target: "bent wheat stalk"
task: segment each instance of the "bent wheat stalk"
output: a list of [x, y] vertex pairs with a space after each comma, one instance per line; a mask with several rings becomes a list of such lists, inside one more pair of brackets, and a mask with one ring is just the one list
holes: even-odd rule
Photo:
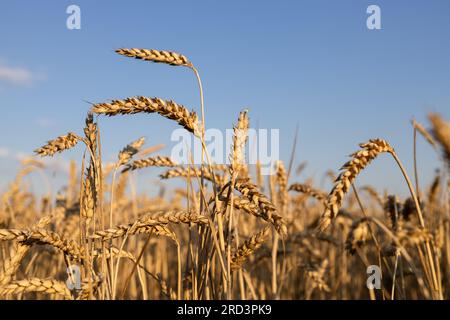
[[[366, 168], [369, 163], [382, 153], [389, 153], [395, 160], [404, 177], [415, 205], [421, 229], [425, 229], [425, 222], [423, 218], [422, 210], [416, 193], [403, 165], [397, 155], [394, 149], [389, 145], [387, 141], [380, 139], [373, 139], [368, 142], [360, 145], [361, 150], [351, 155], [352, 159], [341, 168], [342, 172], [338, 177], [333, 188], [328, 197], [325, 211], [322, 215], [317, 229], [322, 232], [330, 225], [332, 221], [337, 215], [342, 206], [343, 199], [359, 173]], [[435, 264], [432, 253], [430, 242], [426, 240], [425, 244], [428, 262], [431, 270], [433, 280], [431, 285], [438, 291], [438, 284]]]

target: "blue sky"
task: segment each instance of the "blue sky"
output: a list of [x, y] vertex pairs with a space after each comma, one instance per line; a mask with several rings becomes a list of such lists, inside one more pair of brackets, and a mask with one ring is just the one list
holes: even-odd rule
[[[437, 111], [450, 119], [450, 2], [446, 0], [422, 1], [317, 1], [172, 1], [165, 3], [158, 1], [25, 1], [3, 2], [0, 11], [0, 87], [1, 107], [0, 170], [2, 187], [13, 178], [17, 165], [12, 159], [31, 152], [47, 140], [69, 131], [81, 132], [89, 104], [84, 101], [99, 102], [136, 95], [155, 96], [172, 100], [199, 111], [197, 83], [190, 70], [128, 59], [115, 54], [114, 49], [121, 47], [155, 48], [181, 52], [190, 58], [200, 71], [204, 83], [207, 121], [207, 126], [222, 129], [231, 128], [240, 110], [248, 106], [253, 126], [281, 129], [281, 157], [288, 162], [297, 123], [300, 129], [296, 160], [310, 163], [304, 177], [313, 176], [318, 180], [328, 168], [336, 170], [347, 160], [346, 156], [357, 149], [357, 144], [373, 137], [385, 138], [395, 147], [410, 172], [412, 168], [412, 132], [409, 121], [414, 117], [425, 124], [428, 111]], [[148, 138], [148, 145], [163, 143], [169, 145], [161, 153], [170, 154], [170, 134], [176, 126], [155, 116], [135, 116], [101, 120], [104, 154], [111, 156], [129, 142], [143, 135]], [[405, 187], [391, 158], [381, 157], [362, 175], [359, 184], [370, 182], [379, 187], [404, 194]], [[419, 161], [422, 180], [428, 181], [439, 164], [431, 149], [421, 141], [419, 145]], [[371, 3], [381, 7], [382, 30], [368, 30], [366, 26], [366, 9]], [[71, 3], [81, 7], [81, 30], [67, 30], [66, 25], [66, 9]], [[60, 162], [70, 159], [80, 159], [82, 149], [57, 157]]]

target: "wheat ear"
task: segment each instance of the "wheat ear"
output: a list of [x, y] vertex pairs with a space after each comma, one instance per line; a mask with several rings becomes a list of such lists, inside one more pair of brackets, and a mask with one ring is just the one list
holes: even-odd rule
[[240, 192], [244, 196], [248, 198], [257, 208], [259, 208], [258, 212], [248, 212], [272, 224], [280, 235], [284, 236], [287, 235], [287, 227], [285, 222], [282, 217], [278, 215], [277, 210], [273, 203], [263, 194], [259, 190], [257, 186], [251, 183], [249, 179], [240, 179], [236, 181], [235, 186], [236, 190]]
[[74, 241], [65, 239], [58, 234], [49, 230], [41, 229], [37, 228], [28, 233], [26, 238], [23, 242], [29, 245], [36, 244], [45, 245], [49, 245], [60, 250], [65, 254], [76, 260], [82, 260], [84, 257], [84, 248], [80, 246]]
[[200, 132], [197, 114], [194, 111], [190, 112], [187, 108], [172, 101], [168, 101], [158, 98], [151, 98], [139, 96], [120, 100], [114, 100], [109, 103], [105, 103], [95, 104], [92, 109], [92, 112], [109, 116], [124, 115], [142, 113], [157, 113], [166, 118], [173, 120], [190, 132], [199, 137], [200, 137]]
[[[22, 261], [29, 251], [31, 247], [29, 244], [19, 243], [16, 251], [13, 256], [9, 259], [5, 261], [3, 268], [3, 272], [0, 272], [0, 285], [3, 285], [9, 283], [14, 275], [17, 271]], [[39, 222], [32, 228], [43, 228], [47, 226], [50, 222], [52, 217], [51, 216], [47, 216], [39, 220]]]
[[231, 157], [231, 166], [232, 172], [238, 173], [245, 164], [245, 148], [248, 137], [249, 122], [248, 111], [244, 110], [244, 111], [240, 112], [237, 124], [234, 128], [233, 143], [233, 149]]
[[122, 172], [131, 171], [132, 171], [149, 167], [176, 167], [178, 164], [173, 161], [168, 157], [157, 156], [157, 157], [136, 160], [129, 164], [124, 168]]
[[292, 184], [289, 188], [289, 191], [293, 191], [305, 194], [320, 201], [324, 201], [327, 197], [326, 193], [324, 191], [316, 189], [308, 185], [304, 184], [294, 183], [296, 184]]
[[192, 178], [201, 177], [203, 173], [203, 178], [211, 182], [214, 182], [218, 185], [223, 185], [226, 179], [222, 176], [217, 174], [213, 177], [210, 170], [206, 168], [200, 169], [202, 168], [194, 168], [188, 167], [186, 168], [177, 168], [171, 169], [160, 175], [161, 179], [165, 180], [178, 177], [188, 178], [188, 177]]
[[130, 48], [132, 49], [124, 48], [116, 49], [116, 53], [127, 57], [150, 61], [157, 63], [163, 63], [168, 64], [174, 66], [183, 66], [187, 67], [192, 68], [192, 63], [183, 55], [175, 52], [158, 50], [152, 49], [146, 49]]
[[442, 147], [444, 157], [446, 160], [449, 167], [450, 167], [450, 123], [446, 122], [440, 115], [434, 113], [430, 113], [428, 117], [431, 123], [432, 127], [432, 133], [434, 137]]
[[47, 144], [39, 148], [34, 151], [37, 155], [43, 156], [52, 156], [57, 153], [59, 153], [72, 148], [77, 145], [78, 142], [83, 140], [80, 137], [73, 133], [69, 133], [66, 135], [60, 136], [53, 140], [48, 141]]
[[356, 253], [357, 249], [366, 243], [370, 237], [370, 230], [368, 225], [371, 220], [368, 218], [361, 218], [361, 219], [354, 221], [347, 236], [345, 244], [345, 249], [352, 255]]
[[412, 120], [412, 122], [413, 128], [417, 130], [432, 147], [436, 147], [436, 142], [431, 134], [427, 131], [423, 125], [415, 120]]
[[0, 286], [0, 295], [15, 295], [30, 292], [34, 292], [50, 294], [57, 294], [68, 300], [72, 300], [73, 299], [72, 295], [69, 290], [64, 283], [56, 280], [50, 279], [44, 279], [32, 278], [30, 279], [14, 281], [6, 285]]
[[366, 143], [360, 144], [361, 150], [356, 152], [351, 155], [352, 159], [342, 166], [340, 175], [336, 179], [335, 184], [326, 201], [326, 208], [319, 222], [319, 230], [323, 231], [328, 227], [339, 212], [339, 211], [342, 206], [344, 198], [359, 173], [367, 167], [376, 157], [382, 153], [394, 153], [394, 149], [384, 140], [380, 139], [373, 139]]
[[25, 240], [28, 234], [28, 231], [24, 230], [16, 229], [0, 229], [0, 241], [21, 241]]
[[[103, 241], [122, 237], [126, 234], [133, 235], [143, 233], [153, 232], [159, 235], [165, 235], [169, 236], [169, 232], [165, 229], [168, 224], [194, 224], [207, 225], [209, 222], [207, 217], [183, 211], [173, 211], [163, 214], [146, 216], [142, 217], [135, 222], [125, 225], [120, 225], [109, 229], [96, 232], [91, 238], [101, 240]], [[171, 233], [169, 237], [174, 237]]]
[[285, 167], [282, 161], [278, 161], [277, 163], [276, 174], [276, 180], [279, 187], [278, 200], [278, 202], [281, 208], [283, 213], [289, 201], [288, 188], [288, 175]]
[[232, 267], [234, 269], [240, 269], [247, 259], [257, 250], [262, 246], [267, 239], [270, 233], [270, 227], [266, 227], [260, 232], [254, 235], [244, 242], [237, 250], [233, 255], [231, 259]]
[[146, 138], [142, 137], [137, 140], [127, 145], [124, 149], [119, 152], [117, 166], [118, 167], [122, 166], [128, 163], [134, 155], [138, 153], [145, 142], [145, 139]]

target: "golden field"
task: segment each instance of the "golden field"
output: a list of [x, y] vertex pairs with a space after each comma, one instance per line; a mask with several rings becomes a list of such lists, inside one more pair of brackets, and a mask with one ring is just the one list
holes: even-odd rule
[[[430, 185], [420, 185], [417, 175], [420, 168], [414, 155], [415, 173], [407, 173], [393, 146], [383, 139], [375, 138], [360, 145], [340, 169], [324, 170], [324, 175], [334, 183], [332, 190], [321, 190], [313, 180], [297, 181], [304, 166], [293, 167], [291, 163], [277, 162], [273, 175], [263, 176], [260, 165], [246, 165], [244, 151], [248, 142], [249, 115], [246, 110], [236, 116], [230, 165], [212, 163], [205, 142], [203, 93], [200, 75], [194, 65], [183, 55], [171, 52], [141, 49], [120, 49], [116, 52], [128, 57], [190, 69], [198, 79], [201, 102], [201, 116], [174, 102], [157, 98], [137, 97], [94, 104], [82, 129], [57, 137], [35, 151], [37, 156], [50, 157], [77, 146], [82, 147], [78, 162], [71, 162], [69, 179], [61, 193], [40, 195], [30, 192], [24, 177], [47, 167], [44, 159], [36, 157], [24, 160], [16, 178], [1, 197], [0, 210], [0, 299], [154, 300], [159, 299], [183, 300], [352, 299], [402, 300], [407, 299], [450, 299], [450, 257], [449, 182], [447, 174], [450, 164], [450, 124], [437, 114], [429, 114], [428, 128], [414, 120], [411, 126], [415, 147], [418, 142], [430, 144], [440, 157], [442, 165]], [[114, 164], [102, 162], [100, 126], [97, 117], [131, 116], [138, 112], [175, 121], [203, 144], [202, 164], [198, 165], [181, 165], [166, 156], [158, 155], [158, 146], [145, 146], [145, 139], [140, 138], [121, 149]], [[370, 168], [370, 163], [381, 154], [387, 154], [403, 176], [408, 198], [379, 192], [371, 185], [356, 186], [359, 172]], [[183, 187], [165, 190], [159, 183], [153, 186], [160, 193], [156, 197], [140, 192], [133, 179], [142, 168], [162, 167], [161, 181], [177, 179], [183, 182]], [[371, 265], [381, 271], [381, 288], [373, 288], [367, 285]]]

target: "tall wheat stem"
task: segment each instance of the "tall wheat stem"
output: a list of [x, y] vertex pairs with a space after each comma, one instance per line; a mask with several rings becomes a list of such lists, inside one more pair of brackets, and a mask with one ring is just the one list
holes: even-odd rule
[[[415, 203], [421, 228], [425, 229], [425, 224], [420, 204], [411, 182], [402, 163], [395, 152], [391, 152], [392, 155], [399, 167], [405, 179], [409, 189], [411, 195]], [[436, 273], [436, 269], [432, 255], [432, 252], [430, 244], [428, 240], [426, 240], [425, 243], [427, 254], [428, 261], [431, 269], [433, 280], [434, 289], [439, 291], [439, 286]]]

